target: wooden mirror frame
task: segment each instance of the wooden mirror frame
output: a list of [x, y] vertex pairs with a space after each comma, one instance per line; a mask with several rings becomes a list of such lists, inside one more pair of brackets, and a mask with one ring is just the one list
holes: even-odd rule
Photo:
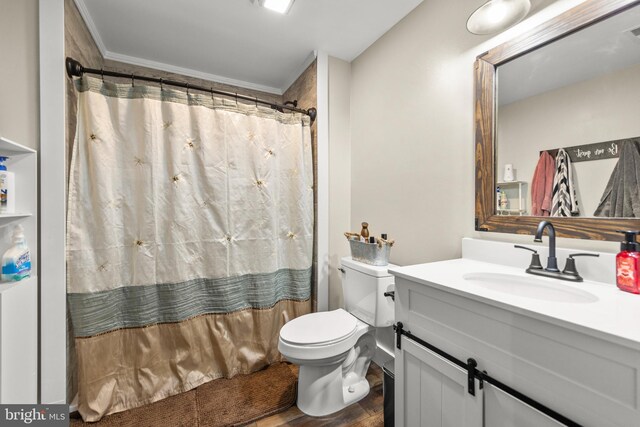
[[588, 0], [581, 4], [512, 40], [494, 48], [476, 58], [475, 65], [475, 164], [476, 169], [475, 226], [476, 231], [485, 231], [533, 235], [539, 222], [543, 219], [548, 219], [553, 223], [558, 236], [583, 239], [604, 240], [622, 240], [616, 230], [640, 230], [640, 219], [564, 217], [514, 216], [496, 215], [495, 168], [496, 148], [495, 144], [496, 118], [496, 70], [498, 66], [639, 4], [640, 0]]

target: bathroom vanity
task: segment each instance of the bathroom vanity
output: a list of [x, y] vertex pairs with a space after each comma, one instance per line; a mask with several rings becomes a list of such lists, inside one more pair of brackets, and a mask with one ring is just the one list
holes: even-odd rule
[[[566, 425], [603, 426], [640, 426], [640, 296], [619, 292], [614, 283], [614, 254], [600, 254], [600, 258], [581, 259], [578, 266], [585, 280], [581, 284], [525, 274], [529, 258], [511, 244], [463, 238], [463, 257], [459, 259], [390, 269], [396, 278], [396, 322], [403, 325], [396, 342], [395, 414], [397, 426], [433, 425], [470, 426], [549, 426]], [[477, 364], [474, 375], [470, 375], [470, 370], [451, 361], [448, 357], [466, 363], [472, 358]], [[570, 251], [558, 249], [558, 257], [562, 265]], [[544, 255], [545, 247], [536, 247]], [[536, 403], [542, 406], [541, 411], [535, 409]], [[543, 413], [547, 408], [552, 416]]]

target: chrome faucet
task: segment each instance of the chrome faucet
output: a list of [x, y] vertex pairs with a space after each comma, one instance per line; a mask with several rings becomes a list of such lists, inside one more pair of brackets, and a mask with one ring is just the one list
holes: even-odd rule
[[557, 265], [556, 250], [556, 240], [555, 229], [551, 222], [544, 220], [539, 223], [537, 230], [535, 235], [534, 242], [542, 242], [542, 237], [544, 229], [548, 227], [549, 247], [549, 252], [547, 262], [547, 267], [543, 270], [550, 272], [560, 272]]
[[558, 268], [556, 254], [555, 227], [548, 221], [544, 220], [539, 223], [535, 236], [534, 242], [542, 242], [542, 238], [545, 228], [548, 228], [549, 244], [549, 253], [547, 261], [547, 267], [543, 268], [540, 262], [539, 256], [536, 250], [515, 244], [516, 248], [529, 250], [533, 253], [530, 265], [526, 270], [526, 273], [553, 278], [577, 282], [583, 281], [583, 278], [579, 275], [575, 265], [575, 261], [574, 257], [583, 256], [590, 256], [597, 257], [600, 255], [587, 253], [570, 254], [567, 259], [565, 267], [562, 273]]

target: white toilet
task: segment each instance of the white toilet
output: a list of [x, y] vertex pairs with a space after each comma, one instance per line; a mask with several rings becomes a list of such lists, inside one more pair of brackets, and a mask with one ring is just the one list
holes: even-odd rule
[[394, 304], [391, 298], [383, 296], [385, 292], [394, 290], [394, 278], [387, 271], [392, 265], [378, 267], [358, 262], [346, 257], [341, 260], [343, 274], [342, 285], [346, 310], [338, 309], [333, 311], [312, 313], [293, 319], [281, 328], [278, 349], [287, 360], [300, 366], [299, 373], [297, 406], [304, 413], [313, 416], [322, 416], [334, 413], [363, 398], [369, 393], [369, 385], [365, 376], [376, 349], [375, 328], [391, 326], [394, 321]]

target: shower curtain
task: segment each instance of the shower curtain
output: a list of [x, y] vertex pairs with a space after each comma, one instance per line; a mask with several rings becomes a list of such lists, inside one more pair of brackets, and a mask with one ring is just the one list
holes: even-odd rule
[[85, 421], [96, 421], [104, 415], [149, 403], [192, 388], [212, 379], [255, 371], [282, 358], [277, 350], [279, 328], [287, 321], [310, 311], [313, 228], [313, 177], [309, 117], [202, 95], [138, 85], [111, 83], [85, 76], [75, 82], [78, 93], [78, 121], [70, 171], [67, 239], [68, 299], [77, 358], [78, 409]]

